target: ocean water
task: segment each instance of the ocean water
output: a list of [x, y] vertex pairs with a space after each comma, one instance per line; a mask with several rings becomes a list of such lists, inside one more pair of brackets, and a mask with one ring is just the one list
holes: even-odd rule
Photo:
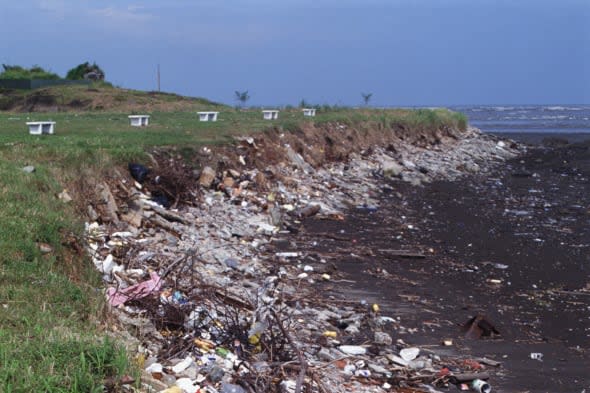
[[470, 124], [486, 132], [497, 133], [590, 133], [590, 105], [527, 105], [523, 106], [458, 106], [449, 108], [463, 113], [468, 117]]

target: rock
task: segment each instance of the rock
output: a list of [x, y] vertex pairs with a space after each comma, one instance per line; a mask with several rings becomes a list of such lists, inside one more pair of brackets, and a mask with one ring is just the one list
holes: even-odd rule
[[317, 352], [317, 357], [321, 360], [326, 362], [330, 362], [339, 358], [340, 354], [337, 352], [335, 353], [330, 349], [322, 347], [318, 353]]
[[143, 212], [141, 210], [139, 211], [131, 211], [128, 213], [121, 215], [121, 220], [136, 228], [140, 228], [142, 223], [143, 216]]
[[211, 370], [208, 374], [208, 378], [212, 383], [216, 383], [222, 380], [223, 376], [224, 376], [225, 372], [221, 367], [217, 366], [213, 366]]
[[467, 162], [464, 167], [467, 172], [475, 174], [479, 172], [480, 170], [480, 166], [475, 163], [471, 162]]
[[97, 185], [97, 192], [101, 209], [100, 215], [101, 219], [105, 222], [119, 223], [118, 214], [117, 216], [118, 208], [114, 196], [113, 196], [109, 187], [106, 183], [101, 183]]
[[287, 157], [291, 162], [294, 166], [306, 173], [310, 173], [314, 172], [313, 167], [306, 162], [301, 155], [297, 153], [288, 145], [286, 145], [285, 148], [287, 155]]
[[384, 332], [375, 332], [374, 337], [374, 342], [379, 345], [392, 345], [392, 337], [388, 334]]
[[385, 368], [379, 365], [372, 363], [368, 363], [368, 367], [372, 372], [386, 376], [391, 374], [391, 372]]
[[99, 218], [99, 216], [95, 210], [92, 206], [93, 205], [88, 205], [87, 208], [87, 212], [89, 221], [94, 222], [92, 221], [97, 221]]
[[269, 183], [267, 178], [263, 172], [256, 172], [256, 173], [254, 177], [254, 181], [256, 186], [258, 190], [264, 191], [269, 189]]
[[216, 175], [215, 171], [210, 167], [206, 166], [207, 167], [204, 167], [201, 173], [198, 181], [201, 186], [205, 188], [210, 188], [212, 184], [215, 179]]
[[223, 179], [222, 184], [227, 188], [233, 188], [235, 185], [236, 184], [234, 178], [228, 176]]
[[61, 193], [58, 194], [58, 197], [62, 202], [67, 203], [71, 202], [72, 200], [71, 196], [68, 194], [67, 190], [64, 189]]
[[26, 166], [21, 169], [26, 173], [31, 173], [35, 172], [36, 168], [33, 166]]
[[310, 204], [308, 205], [302, 209], [297, 212], [297, 216], [301, 218], [305, 218], [310, 217], [315, 215], [321, 210], [321, 206], [318, 204]]
[[228, 258], [224, 260], [224, 264], [228, 267], [232, 269], [237, 269], [239, 266], [239, 261], [233, 258]]
[[41, 242], [38, 242], [37, 244], [41, 253], [46, 254], [50, 253], [54, 250], [53, 249], [49, 244]]

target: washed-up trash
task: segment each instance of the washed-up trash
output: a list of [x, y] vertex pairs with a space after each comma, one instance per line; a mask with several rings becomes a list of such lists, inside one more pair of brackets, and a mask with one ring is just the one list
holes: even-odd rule
[[344, 353], [348, 355], [363, 355], [367, 352], [365, 348], [360, 346], [348, 345], [343, 345], [338, 347], [339, 350]]
[[181, 378], [177, 380], [176, 379], [175, 386], [176, 386], [182, 389], [182, 392], [191, 393], [196, 393], [200, 388], [199, 386], [195, 385], [195, 384], [191, 379], [187, 378]]
[[184, 393], [184, 390], [180, 387], [176, 385], [173, 386], [162, 391], [159, 393]]
[[132, 177], [139, 183], [143, 183], [145, 179], [149, 172], [149, 169], [142, 165], [137, 163], [128, 163], [128, 168]]
[[401, 350], [399, 354], [401, 358], [405, 360], [407, 362], [414, 360], [419, 354], [420, 353], [420, 349], [415, 347], [410, 347], [412, 348], [406, 348]]
[[480, 379], [476, 379], [471, 382], [471, 389], [478, 393], [490, 393], [492, 389], [491, 390], [491, 386], [487, 382]]
[[531, 353], [530, 356], [530, 358], [534, 360], [543, 361], [543, 353]]
[[280, 383], [281, 391], [283, 393], [294, 393], [296, 389], [296, 382], [292, 380], [285, 380]]
[[225, 383], [223, 383], [220, 390], [220, 393], [246, 393], [246, 391], [241, 386], [233, 384]]
[[371, 371], [369, 370], [363, 369], [361, 370], [356, 370], [354, 374], [355, 376], [360, 377], [369, 378], [371, 375]]
[[453, 340], [451, 339], [444, 339], [442, 343], [444, 347], [445, 346], [452, 346], [453, 344]]
[[167, 196], [161, 193], [158, 194], [154, 195], [153, 195], [151, 199], [152, 201], [165, 208], [169, 208], [172, 204]]
[[107, 290], [107, 298], [110, 304], [115, 307], [123, 304], [129, 300], [137, 299], [145, 297], [159, 290], [163, 281], [156, 272], [150, 272], [150, 279], [123, 289], [118, 289], [110, 286]]
[[495, 335], [500, 335], [500, 333], [495, 327], [484, 315], [478, 314], [467, 321], [462, 327], [465, 332], [465, 337], [473, 339], [478, 339], [482, 337], [492, 337]]
[[183, 371], [193, 364], [193, 359], [189, 356], [186, 357], [186, 358], [178, 363], [174, 366], [172, 367], [172, 371], [176, 374], [177, 374]]

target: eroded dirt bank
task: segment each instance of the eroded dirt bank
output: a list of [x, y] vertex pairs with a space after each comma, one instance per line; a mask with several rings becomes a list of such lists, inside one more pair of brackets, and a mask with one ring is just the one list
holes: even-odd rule
[[[155, 151], [147, 175], [143, 166], [129, 166], [136, 179], [121, 168], [105, 181], [84, 185], [95, 190], [98, 197], [80, 208], [90, 216], [87, 230], [88, 248], [96, 267], [103, 272], [110, 312], [120, 322], [113, 327], [139, 356], [145, 371], [143, 388], [157, 391], [177, 386], [187, 392], [200, 391], [310, 391], [327, 392], [396, 390], [411, 386], [426, 391], [445, 387], [453, 376], [439, 371], [450, 364], [454, 375], [483, 371], [462, 359], [462, 354], [437, 355], [425, 348], [412, 349], [395, 334], [405, 326], [375, 305], [360, 303], [361, 298], [332, 299], [316, 289], [317, 281], [338, 284], [343, 279], [326, 258], [315, 258], [296, 242], [302, 219], [312, 216], [334, 224], [353, 216], [348, 209], [358, 207], [377, 212], [384, 194], [396, 192], [397, 185], [383, 179], [392, 178], [417, 186], [439, 178], [458, 179], [469, 175], [490, 173], [498, 165], [521, 152], [516, 145], [481, 134], [476, 130], [407, 130], [401, 127], [384, 130], [377, 125], [360, 130], [341, 123], [286, 133], [276, 131], [253, 138], [243, 138], [233, 146], [201, 149], [192, 164], [183, 162], [174, 151]], [[329, 232], [308, 238], [312, 245], [325, 237], [345, 241], [353, 254], [369, 252], [366, 246], [338, 233]]]

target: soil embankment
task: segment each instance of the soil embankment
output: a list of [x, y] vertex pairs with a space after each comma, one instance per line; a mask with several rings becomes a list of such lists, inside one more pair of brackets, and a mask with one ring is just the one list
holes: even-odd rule
[[[397, 340], [398, 332], [407, 328], [391, 317], [400, 310], [372, 308], [359, 302], [366, 294], [350, 295], [346, 300], [331, 299], [316, 291], [315, 283], [322, 280], [337, 284], [341, 279], [338, 249], [328, 258], [307, 250], [326, 238], [346, 243], [346, 253], [363, 256], [373, 252], [370, 240], [347, 235], [347, 230], [317, 234], [298, 243], [301, 219], [314, 215], [330, 225], [341, 225], [354, 216], [348, 209], [358, 207], [368, 211], [380, 211], [384, 194], [399, 193], [398, 184], [384, 180], [387, 176], [418, 187], [437, 178], [458, 179], [471, 174], [485, 174], [518, 153], [517, 146], [482, 134], [473, 129], [462, 131], [445, 126], [438, 129], [408, 129], [401, 125], [368, 125], [363, 128], [336, 123], [285, 132], [277, 130], [250, 138], [242, 138], [233, 146], [203, 148], [195, 158], [200, 170], [184, 164], [173, 150], [155, 152], [147, 176], [140, 167], [132, 166], [135, 180], [121, 170], [106, 183], [96, 185], [99, 196], [83, 207], [94, 222], [88, 226], [88, 244], [95, 266], [103, 272], [112, 313], [126, 330], [134, 333], [129, 342], [146, 360], [145, 382], [159, 389], [185, 383], [220, 387], [219, 383], [238, 385], [249, 391], [270, 391], [281, 381], [283, 391], [292, 391], [302, 380], [308, 391], [384, 391], [396, 386], [444, 385], [449, 376], [437, 374], [444, 365], [453, 365], [454, 374], [475, 371], [473, 363], [463, 363], [457, 354], [435, 355], [424, 346], [417, 359], [401, 359], [398, 354], [408, 345]], [[374, 287], [377, 279], [367, 281], [364, 291]], [[410, 297], [415, 286], [409, 284], [406, 292]]]

